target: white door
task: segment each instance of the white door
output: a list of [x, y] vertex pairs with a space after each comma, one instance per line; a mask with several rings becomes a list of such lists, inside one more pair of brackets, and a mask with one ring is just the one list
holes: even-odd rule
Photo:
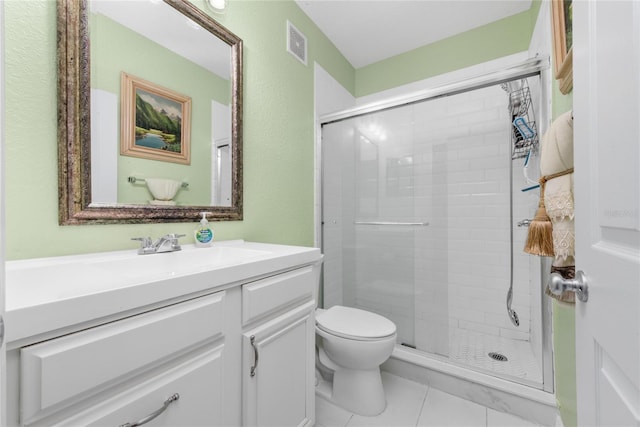
[[578, 426], [594, 425], [613, 426], [640, 425], [640, 1], [601, 1], [573, 1], [574, 48], [574, 120], [576, 239], [576, 269], [584, 271], [589, 287], [589, 302], [576, 302], [576, 359], [578, 414]]

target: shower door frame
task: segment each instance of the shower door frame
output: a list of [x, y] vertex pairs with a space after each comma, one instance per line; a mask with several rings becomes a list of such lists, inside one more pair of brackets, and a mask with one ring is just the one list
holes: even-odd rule
[[[350, 119], [368, 114], [425, 101], [453, 95], [500, 84], [513, 80], [535, 76], [541, 76], [542, 72], [549, 69], [550, 65], [549, 57], [528, 59], [519, 64], [507, 68], [424, 90], [416, 91], [410, 94], [343, 110], [339, 112], [320, 116], [316, 123], [316, 165], [318, 172], [316, 185], [317, 199], [316, 247], [324, 248], [323, 234], [324, 219], [322, 212], [323, 168], [322, 125], [329, 124]], [[542, 334], [542, 382], [540, 390], [550, 393], [554, 393], [554, 376], [552, 334], [552, 307], [550, 299], [543, 296], [542, 284], [546, 283], [549, 275], [550, 261], [541, 256], [540, 269], [541, 282], [540, 289], [542, 302], [541, 306]], [[324, 286], [320, 286], [319, 303], [322, 299]], [[427, 352], [422, 352], [426, 357], [433, 358], [431, 354]], [[321, 283], [324, 284], [324, 270], [321, 274]], [[518, 384], [515, 379], [504, 379]], [[471, 367], [465, 368], [480, 372]]]

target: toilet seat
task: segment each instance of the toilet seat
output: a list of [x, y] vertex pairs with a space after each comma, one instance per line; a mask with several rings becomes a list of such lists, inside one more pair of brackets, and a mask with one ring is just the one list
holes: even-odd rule
[[340, 306], [334, 306], [317, 315], [316, 320], [316, 326], [323, 331], [329, 334], [348, 339], [366, 341], [383, 339], [393, 336], [396, 332], [396, 327], [394, 323], [388, 319], [377, 314], [355, 308]]

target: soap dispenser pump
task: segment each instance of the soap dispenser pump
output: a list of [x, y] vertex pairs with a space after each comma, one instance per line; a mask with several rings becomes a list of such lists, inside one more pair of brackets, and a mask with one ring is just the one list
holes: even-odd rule
[[195, 245], [198, 247], [207, 247], [212, 245], [214, 236], [213, 230], [210, 228], [209, 223], [206, 217], [207, 214], [212, 214], [209, 212], [200, 212], [202, 219], [200, 220], [200, 224], [194, 231]]

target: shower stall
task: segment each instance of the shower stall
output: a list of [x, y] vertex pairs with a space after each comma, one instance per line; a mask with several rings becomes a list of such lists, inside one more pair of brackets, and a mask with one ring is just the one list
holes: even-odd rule
[[541, 87], [538, 67], [489, 75], [419, 93], [405, 99], [358, 108], [322, 118], [322, 247], [325, 256], [323, 278], [323, 306], [342, 305], [365, 309], [385, 316], [397, 324], [398, 340], [394, 356], [432, 359], [537, 389], [552, 391], [551, 358], [548, 307], [543, 297], [541, 258], [523, 253], [528, 222], [535, 211], [539, 194], [536, 188]]

